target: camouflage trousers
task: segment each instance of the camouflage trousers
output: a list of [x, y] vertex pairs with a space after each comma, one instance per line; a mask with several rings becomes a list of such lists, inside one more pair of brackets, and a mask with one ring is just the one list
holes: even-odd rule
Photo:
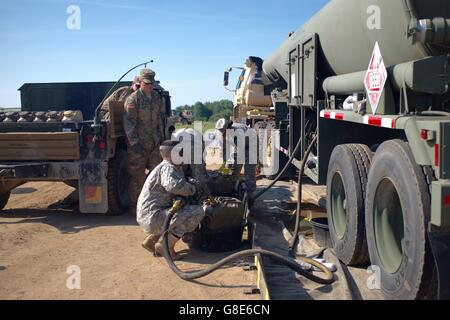
[[[169, 229], [173, 234], [179, 238], [181, 238], [184, 234], [192, 232], [199, 226], [205, 215], [205, 213], [202, 207], [198, 205], [188, 205], [179, 211], [172, 219]], [[170, 208], [166, 209], [162, 209], [144, 216], [138, 221], [143, 229], [150, 234], [162, 234], [163, 230], [164, 222], [169, 213]]]
[[253, 192], [256, 188], [256, 170], [257, 164], [250, 164], [250, 158], [249, 149], [246, 144], [245, 153], [245, 160], [244, 164], [238, 164], [238, 158], [235, 152], [232, 156], [234, 160], [234, 164], [230, 165], [232, 169], [232, 175], [233, 179], [237, 181], [243, 168], [244, 168], [244, 172], [245, 180], [248, 190], [248, 192]]
[[150, 172], [162, 161], [159, 150], [159, 147], [156, 147], [152, 149], [145, 149], [144, 154], [140, 154], [135, 152], [130, 148], [128, 148], [127, 163], [127, 169], [129, 180], [129, 187], [130, 203], [132, 208], [135, 208], [141, 191], [144, 185], [146, 178], [146, 170], [147, 168]]

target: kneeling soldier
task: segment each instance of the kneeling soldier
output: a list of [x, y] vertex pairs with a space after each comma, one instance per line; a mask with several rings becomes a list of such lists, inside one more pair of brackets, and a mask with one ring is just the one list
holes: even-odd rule
[[[197, 191], [195, 185], [188, 182], [185, 177], [182, 166], [173, 164], [171, 154], [173, 148], [180, 142], [170, 141], [166, 141], [161, 145], [160, 150], [163, 161], [151, 172], [146, 181], [139, 197], [137, 207], [137, 221], [149, 235], [142, 244], [144, 248], [157, 255], [163, 255], [162, 236], [164, 221], [175, 200], [179, 196], [186, 197], [194, 195]], [[175, 245], [185, 233], [193, 232], [201, 222], [205, 215], [204, 209], [199, 205], [187, 205], [179, 211], [171, 221], [168, 237], [169, 248], [172, 257], [175, 261], [180, 258], [175, 251]]]

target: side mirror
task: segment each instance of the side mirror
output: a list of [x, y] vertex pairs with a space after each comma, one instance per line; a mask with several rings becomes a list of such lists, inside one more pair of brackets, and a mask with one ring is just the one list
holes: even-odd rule
[[225, 71], [224, 74], [224, 85], [225, 87], [228, 86], [229, 82], [229, 71]]

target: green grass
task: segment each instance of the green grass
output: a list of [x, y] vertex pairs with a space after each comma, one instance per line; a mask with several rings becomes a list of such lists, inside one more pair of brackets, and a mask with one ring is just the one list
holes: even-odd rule
[[[208, 130], [214, 129], [215, 127], [215, 122], [202, 122], [202, 128], [203, 132], [201, 133], [205, 133]], [[175, 125], [177, 131], [178, 130], [184, 128], [193, 128], [193, 125], [189, 126], [184, 126], [180, 124]]]

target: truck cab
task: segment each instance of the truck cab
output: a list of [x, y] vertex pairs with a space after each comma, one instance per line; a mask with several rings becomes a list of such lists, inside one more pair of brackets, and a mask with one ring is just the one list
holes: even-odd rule
[[[233, 102], [233, 121], [250, 125], [252, 128], [258, 121], [272, 121], [275, 115], [272, 107], [271, 90], [271, 83], [262, 72], [262, 66], [263, 60], [257, 57], [249, 57], [246, 61], [243, 67], [233, 68], [229, 68], [225, 71], [224, 80], [224, 84], [226, 88], [234, 93]], [[229, 76], [233, 69], [241, 70], [236, 86], [236, 90], [231, 90], [227, 88], [229, 84], [228, 82]]]

